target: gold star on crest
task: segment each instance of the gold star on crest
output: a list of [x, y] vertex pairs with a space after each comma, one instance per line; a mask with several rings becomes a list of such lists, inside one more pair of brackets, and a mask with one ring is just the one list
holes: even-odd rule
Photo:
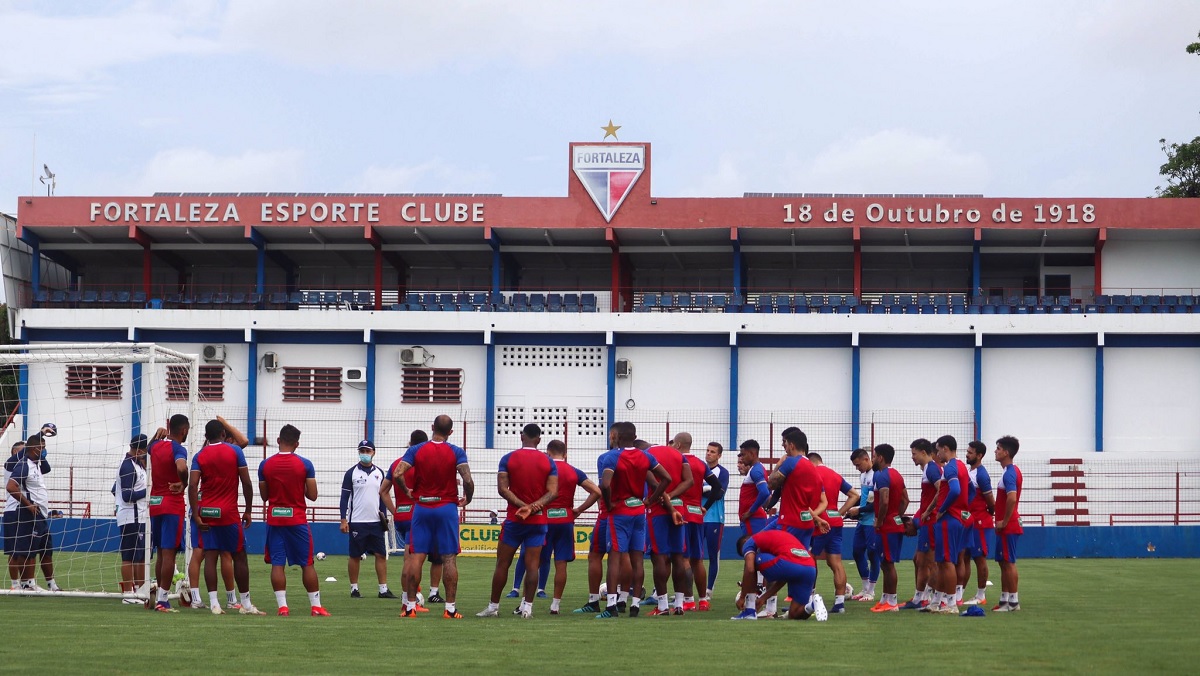
[[607, 126], [602, 126], [601, 129], [605, 131], [605, 135], [602, 140], [607, 139], [610, 135], [616, 140], [618, 140], [616, 132], [622, 127], [618, 125], [614, 125], [611, 119], [610, 119]]

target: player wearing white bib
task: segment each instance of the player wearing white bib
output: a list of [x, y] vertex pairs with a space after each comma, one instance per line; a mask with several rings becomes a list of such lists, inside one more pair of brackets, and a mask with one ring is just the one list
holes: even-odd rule
[[[120, 536], [121, 576], [121, 591], [131, 595], [145, 583], [145, 569], [146, 531], [149, 520], [148, 498], [149, 488], [146, 467], [146, 458], [149, 441], [143, 433], [131, 438], [130, 447], [119, 468], [112, 490], [116, 505], [116, 519]], [[135, 598], [125, 598], [122, 603], [141, 606], [141, 601]]]

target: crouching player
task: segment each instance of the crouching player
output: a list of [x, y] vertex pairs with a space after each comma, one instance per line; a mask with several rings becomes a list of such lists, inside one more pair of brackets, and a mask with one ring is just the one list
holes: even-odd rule
[[[739, 538], [737, 546], [744, 559], [742, 589], [755, 589], [758, 574], [762, 575], [767, 587], [762, 595], [763, 599], [773, 597], [786, 583], [791, 602], [787, 615], [788, 619], [805, 620], [815, 616], [817, 621], [827, 621], [828, 612], [820, 595], [813, 593], [817, 573], [815, 561], [810, 553], [796, 537], [785, 531], [777, 529], [770, 529]], [[733, 620], [757, 620], [758, 596], [752, 593], [745, 595], [745, 606]]]

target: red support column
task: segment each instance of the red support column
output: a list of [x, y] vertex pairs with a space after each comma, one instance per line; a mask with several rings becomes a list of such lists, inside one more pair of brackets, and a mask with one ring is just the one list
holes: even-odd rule
[[619, 243], [616, 238], [615, 233], [611, 227], [605, 229], [605, 238], [611, 250], [611, 271], [610, 292], [611, 296], [610, 305], [610, 311], [615, 312], [621, 312], [621, 296], [622, 270], [621, 259], [619, 249]]
[[1104, 293], [1102, 282], [1102, 251], [1107, 238], [1107, 232], [1106, 228], [1100, 228], [1097, 237], [1095, 244], [1094, 265], [1094, 293], [1093, 297], [1098, 296]]
[[853, 227], [853, 292], [856, 298], [860, 301], [862, 300], [862, 261], [861, 238], [861, 231], [859, 227]]

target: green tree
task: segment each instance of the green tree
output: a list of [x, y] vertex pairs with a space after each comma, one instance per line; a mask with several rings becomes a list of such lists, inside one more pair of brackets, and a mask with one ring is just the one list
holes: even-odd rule
[[1187, 143], [1167, 143], [1164, 139], [1160, 139], [1160, 145], [1168, 160], [1160, 167], [1159, 174], [1167, 178], [1167, 186], [1155, 188], [1159, 197], [1200, 197], [1200, 135]]
[[[1160, 139], [1160, 146], [1167, 158], [1167, 162], [1161, 165], [1159, 173], [1167, 179], [1167, 185], [1157, 187], [1156, 192], [1159, 197], [1200, 197], [1200, 135], [1188, 143], [1167, 143], [1165, 139]], [[1186, 48], [1186, 53], [1200, 55], [1200, 41], [1189, 44]]]

